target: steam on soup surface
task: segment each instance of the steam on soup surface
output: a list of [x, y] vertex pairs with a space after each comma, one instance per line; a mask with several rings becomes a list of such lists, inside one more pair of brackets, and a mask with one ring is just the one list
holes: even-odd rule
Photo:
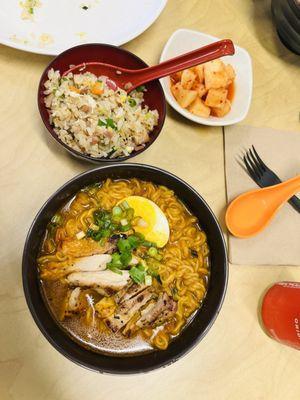
[[209, 274], [209, 250], [205, 234], [199, 226], [197, 220], [168, 188], [137, 179], [123, 180], [107, 180], [105, 182], [87, 187], [77, 193], [75, 197], [56, 213], [47, 227], [38, 262], [42, 288], [47, 302], [58, 321], [72, 338], [95, 351], [123, 354], [137, 353], [152, 350], [153, 348], [166, 349], [171, 339], [178, 334], [201, 304], [206, 294]]

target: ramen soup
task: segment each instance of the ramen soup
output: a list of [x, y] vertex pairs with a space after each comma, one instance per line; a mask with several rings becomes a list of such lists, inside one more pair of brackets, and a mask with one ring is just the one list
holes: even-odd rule
[[48, 225], [38, 259], [38, 264], [42, 290], [47, 304], [60, 325], [73, 339], [92, 350], [113, 355], [132, 355], [156, 349], [165, 350], [173, 338], [177, 336], [200, 306], [206, 294], [209, 274], [209, 251], [205, 233], [201, 229], [195, 216], [190, 213], [170, 189], [137, 179], [123, 180], [115, 180], [107, 179], [105, 182], [84, 188], [55, 214]]

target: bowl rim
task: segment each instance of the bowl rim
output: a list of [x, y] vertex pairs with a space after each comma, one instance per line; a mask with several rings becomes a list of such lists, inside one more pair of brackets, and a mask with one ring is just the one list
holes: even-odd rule
[[[245, 109], [241, 112], [239, 116], [225, 122], [223, 117], [216, 119], [206, 118], [194, 115], [187, 110], [181, 107], [171, 95], [167, 91], [165, 82], [168, 77], [160, 78], [165, 95], [166, 100], [170, 106], [183, 116], [188, 119], [199, 124], [209, 126], [226, 126], [235, 124], [242, 121], [247, 115], [249, 111], [251, 103], [253, 91], [253, 73], [252, 62], [251, 57], [247, 50], [239, 46], [234, 43], [234, 48], [240, 52], [247, 60], [250, 68], [249, 85], [249, 95], [247, 103]], [[191, 33], [200, 36], [204, 37], [213, 41], [221, 40], [217, 37], [200, 31], [184, 28], [180, 28], [173, 32], [167, 41], [161, 53], [160, 62], [167, 61], [166, 54], [170, 45], [174, 40], [177, 35], [183, 32]]]
[[[227, 291], [229, 275], [229, 265], [227, 248], [223, 232], [219, 223], [215, 215], [210, 207], [201, 195], [189, 184], [174, 174], [158, 167], [139, 163], [115, 163], [114, 165], [110, 164], [97, 167], [81, 173], [70, 179], [58, 188], [44, 203], [35, 216], [26, 236], [23, 252], [22, 261], [22, 280], [23, 290], [26, 302], [32, 317], [42, 334], [55, 349], [69, 360], [80, 366], [92, 371], [105, 374], [120, 375], [129, 375], [148, 372], [166, 367], [172, 364], [191, 351], [206, 335], [211, 328], [220, 313], [225, 297]], [[124, 371], [124, 369], [108, 368], [97, 369], [91, 363], [83, 361], [71, 354], [60, 344], [55, 341], [48, 329], [40, 319], [32, 298], [27, 277], [27, 256], [29, 249], [29, 240], [35, 225], [47, 206], [54, 199], [71, 184], [85, 176], [94, 173], [95, 171], [115, 168], [124, 168], [124, 166], [129, 166], [137, 169], [142, 168], [159, 172], [170, 177], [191, 191], [203, 204], [212, 218], [221, 240], [222, 251], [224, 256], [222, 268], [224, 272], [224, 281], [221, 293], [212, 317], [204, 330], [191, 341], [187, 346], [183, 346], [177, 353], [156, 365], [145, 366], [141, 368], [132, 369], [128, 371]], [[118, 358], [133, 358], [122, 356]]]
[[82, 153], [70, 147], [59, 138], [48, 120], [47, 123], [41, 111], [46, 108], [40, 101], [40, 96], [44, 97], [43, 91], [44, 91], [42, 83], [48, 72], [52, 67], [56, 60], [64, 58], [66, 54], [81, 48], [88, 47], [111, 48], [126, 54], [142, 64], [143, 64], [143, 68], [149, 66], [145, 61], [135, 54], [128, 50], [114, 45], [103, 43], [85, 43], [83, 44], [77, 45], [67, 49], [53, 58], [43, 71], [39, 81], [37, 93], [37, 103], [40, 116], [44, 126], [55, 141], [71, 154], [76, 157], [95, 164], [102, 163], [114, 163], [124, 161], [134, 157], [142, 153], [152, 145], [156, 141], [162, 130], [166, 119], [166, 108], [167, 110], [165, 93], [161, 83], [158, 79], [153, 81], [157, 84], [161, 93], [163, 110], [161, 117], [160, 115], [161, 122], [161, 126], [156, 135], [144, 148], [133, 152], [127, 156], [118, 157], [113, 159], [101, 157], [93, 157], [87, 154]]

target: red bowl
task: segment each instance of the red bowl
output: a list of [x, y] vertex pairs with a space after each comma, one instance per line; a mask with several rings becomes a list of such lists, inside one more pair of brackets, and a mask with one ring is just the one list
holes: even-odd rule
[[48, 78], [48, 73], [49, 69], [59, 70], [61, 74], [68, 70], [70, 65], [76, 65], [85, 62], [89, 62], [96, 61], [115, 65], [126, 68], [137, 69], [144, 68], [148, 66], [145, 62], [131, 52], [118, 47], [106, 44], [84, 44], [69, 49], [60, 54], [47, 66], [41, 77], [38, 89], [38, 106], [41, 117], [45, 125], [49, 132], [55, 140], [74, 156], [88, 161], [97, 163], [123, 161], [133, 157], [143, 152], [155, 141], [160, 133], [164, 123], [166, 114], [166, 103], [163, 90], [159, 81], [156, 80], [146, 84], [147, 91], [144, 94], [144, 103], [151, 109], [157, 109], [159, 114], [158, 124], [150, 134], [150, 141], [146, 144], [144, 148], [137, 151], [133, 151], [130, 155], [111, 159], [102, 157], [96, 158], [77, 151], [71, 148], [58, 138], [49, 120], [49, 113], [44, 103], [44, 84]]

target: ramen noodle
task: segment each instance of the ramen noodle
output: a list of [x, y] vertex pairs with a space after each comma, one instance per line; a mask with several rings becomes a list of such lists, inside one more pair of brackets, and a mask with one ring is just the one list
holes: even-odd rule
[[47, 227], [38, 262], [43, 293], [50, 308], [61, 325], [76, 340], [96, 351], [128, 353], [145, 351], [155, 348], [163, 350], [167, 348], [171, 340], [178, 335], [201, 305], [206, 294], [209, 280], [209, 249], [205, 232], [200, 228], [197, 218], [191, 214], [173, 192], [165, 187], [137, 179], [123, 180], [115, 180], [107, 179], [104, 183], [87, 187], [80, 191], [56, 213]]

